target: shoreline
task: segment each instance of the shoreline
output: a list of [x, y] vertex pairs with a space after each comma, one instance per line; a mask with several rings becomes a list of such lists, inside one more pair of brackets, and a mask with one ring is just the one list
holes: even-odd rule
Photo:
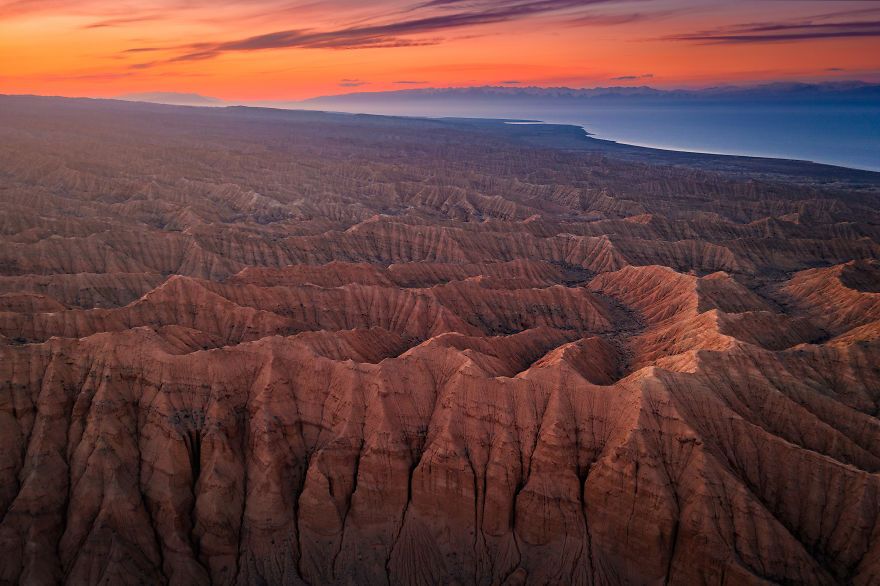
[[859, 172], [880, 173], [880, 164], [875, 168], [854, 166], [840, 161], [822, 161], [769, 154], [740, 151], [729, 151], [705, 150], [654, 143], [649, 141], [639, 142], [607, 136], [592, 132], [584, 125], [576, 122], [567, 123], [561, 122], [548, 122], [540, 120], [517, 121], [503, 120], [504, 124], [519, 126], [572, 126], [582, 129], [586, 136], [592, 139], [604, 141], [627, 147], [639, 148], [674, 153], [723, 157], [731, 157], [795, 162], [835, 167]]
[[855, 166], [838, 161], [827, 161], [793, 158], [769, 154], [731, 151], [697, 150], [689, 148], [645, 142], [624, 141], [591, 133], [585, 127], [581, 126], [590, 137], [597, 139], [605, 140], [633, 147], [674, 152], [698, 155], [703, 155], [768, 159], [786, 161], [795, 161], [819, 165], [838, 167], [855, 171], [861, 171], [875, 173], [880, 173], [880, 165], [874, 168]]

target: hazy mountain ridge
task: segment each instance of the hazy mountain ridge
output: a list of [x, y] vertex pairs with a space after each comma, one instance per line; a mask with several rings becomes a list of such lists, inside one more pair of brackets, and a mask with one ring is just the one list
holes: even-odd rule
[[527, 87], [481, 86], [457, 88], [426, 88], [368, 92], [355, 92], [346, 94], [322, 96], [302, 101], [303, 104], [381, 98], [406, 98], [417, 99], [429, 97], [457, 98], [528, 99], [541, 98], [572, 99], [576, 100], [612, 98], [695, 99], [720, 98], [737, 99], [785, 99], [812, 98], [859, 99], [880, 100], [880, 84], [855, 81], [849, 82], [806, 83], [775, 83], [745, 86], [719, 86], [700, 89], [677, 89], [665, 90], [644, 86], [614, 86], [590, 88], [548, 87], [531, 86]]
[[741, 86], [731, 85], [717, 86], [700, 89], [659, 89], [644, 85], [636, 86], [611, 86], [588, 88], [526, 86], [522, 87], [495, 86], [437, 87], [378, 91], [366, 91], [318, 96], [298, 101], [280, 101], [260, 100], [256, 101], [228, 100], [194, 93], [163, 91], [133, 93], [121, 95], [116, 99], [176, 105], [212, 106], [248, 104], [293, 107], [298, 105], [311, 106], [323, 103], [358, 100], [372, 101], [376, 99], [386, 100], [439, 98], [450, 99], [472, 99], [479, 98], [519, 100], [541, 98], [572, 100], [616, 99], [703, 99], [714, 98], [743, 99], [788, 99], [807, 98], [880, 100], [880, 85], [859, 81], [817, 83], [785, 82]]
[[221, 99], [212, 97], [205, 96], [195, 93], [165, 92], [145, 92], [120, 95], [117, 99], [128, 101], [145, 102], [172, 105], [197, 106], [220, 106], [227, 105], [227, 102]]

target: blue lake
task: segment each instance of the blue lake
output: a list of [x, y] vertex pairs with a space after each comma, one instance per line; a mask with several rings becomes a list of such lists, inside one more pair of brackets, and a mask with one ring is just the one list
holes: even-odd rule
[[685, 151], [798, 159], [870, 170], [880, 171], [880, 102], [835, 100], [821, 101], [761, 101], [749, 102], [729, 100], [589, 100], [577, 103], [546, 99], [534, 99], [522, 104], [511, 101], [422, 99], [417, 101], [405, 101], [378, 95], [369, 101], [351, 102], [337, 101], [324, 107], [329, 110], [405, 116], [500, 118], [537, 120], [582, 126], [594, 136], [629, 144]]
[[596, 107], [582, 113], [555, 113], [543, 117], [544, 121], [578, 124], [597, 137], [629, 144], [676, 150], [798, 159], [871, 170], [880, 171], [880, 106], [855, 105], [844, 108], [825, 106], [795, 105], [791, 106], [773, 105], [738, 106], [724, 105], [671, 105], [662, 105], [619, 107]]

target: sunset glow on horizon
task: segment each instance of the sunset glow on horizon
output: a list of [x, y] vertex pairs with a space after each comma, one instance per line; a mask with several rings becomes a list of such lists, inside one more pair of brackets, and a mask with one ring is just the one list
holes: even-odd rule
[[144, 2], [0, 0], [0, 93], [107, 97], [151, 91], [191, 92], [228, 100], [295, 100], [319, 95], [410, 88], [484, 85], [589, 87], [615, 85], [682, 87], [774, 81], [880, 80], [880, 2], [870, 0], [812, 1], [790, 0], [723, 2], [708, 0], [383, 0], [379, 2], [260, 0], [255, 1], [153, 0]]

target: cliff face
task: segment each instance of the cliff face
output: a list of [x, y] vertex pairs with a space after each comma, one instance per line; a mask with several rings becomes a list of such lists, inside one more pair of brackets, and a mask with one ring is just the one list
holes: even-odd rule
[[0, 97], [0, 584], [547, 584], [872, 584], [880, 582], [880, 202], [876, 188], [747, 179], [725, 173], [636, 163], [520, 142], [496, 125], [237, 110], [202, 110]]

